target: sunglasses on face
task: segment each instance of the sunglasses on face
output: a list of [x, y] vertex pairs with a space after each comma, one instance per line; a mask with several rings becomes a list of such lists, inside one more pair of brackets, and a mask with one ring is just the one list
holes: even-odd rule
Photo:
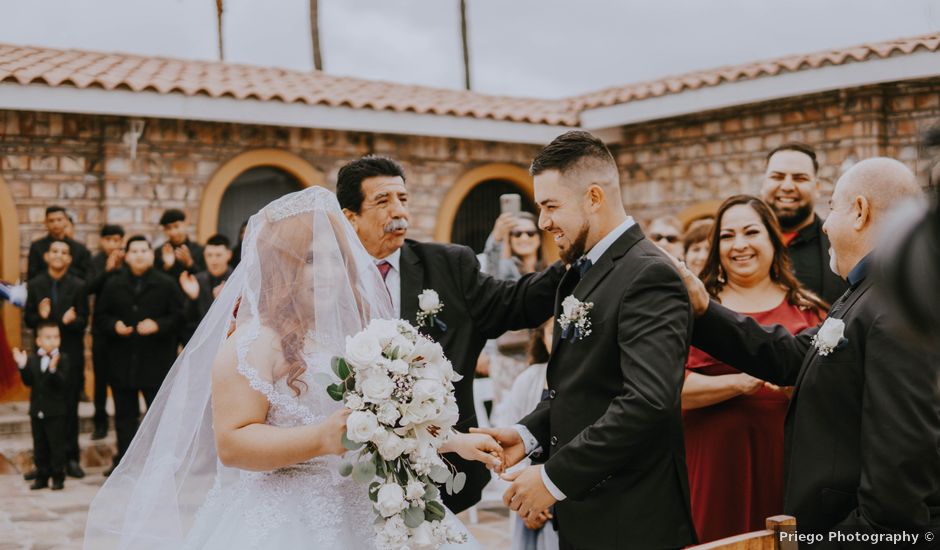
[[514, 230], [510, 233], [512, 237], [521, 237], [522, 235], [526, 235], [530, 237], [534, 237], [538, 234], [538, 230]]
[[664, 235], [656, 233], [651, 233], [650, 238], [654, 241], [658, 241], [665, 240], [671, 244], [673, 244], [679, 241], [679, 237], [676, 235]]

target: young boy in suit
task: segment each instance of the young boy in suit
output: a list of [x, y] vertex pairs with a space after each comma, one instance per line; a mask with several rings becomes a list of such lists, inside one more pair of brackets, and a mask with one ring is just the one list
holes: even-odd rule
[[69, 367], [68, 357], [59, 351], [61, 340], [58, 324], [53, 321], [41, 321], [36, 330], [37, 352], [33, 354], [14, 348], [13, 354], [24, 385], [31, 387], [29, 411], [34, 448], [34, 460], [37, 470], [37, 476], [29, 489], [36, 490], [48, 487], [50, 476], [52, 480], [52, 490], [60, 490], [64, 488], [66, 457], [66, 420], [69, 397], [68, 371]]

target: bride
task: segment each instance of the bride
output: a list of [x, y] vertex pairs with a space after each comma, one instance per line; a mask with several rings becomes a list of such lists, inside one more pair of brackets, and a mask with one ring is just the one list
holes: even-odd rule
[[[391, 301], [380, 274], [342, 214], [334, 195], [323, 188], [314, 187], [284, 196], [265, 207], [248, 222], [243, 259], [170, 372], [124, 458], [96, 496], [89, 510], [84, 548], [171, 549], [306, 548], [354, 550], [373, 548], [375, 515], [366, 487], [338, 474], [345, 449], [341, 442], [348, 412], [327, 395], [331, 357], [343, 353], [346, 336], [360, 332], [373, 318], [392, 318]], [[451, 452], [498, 467], [499, 444], [483, 434], [453, 434], [440, 452]], [[477, 548], [473, 540], [455, 548]]]

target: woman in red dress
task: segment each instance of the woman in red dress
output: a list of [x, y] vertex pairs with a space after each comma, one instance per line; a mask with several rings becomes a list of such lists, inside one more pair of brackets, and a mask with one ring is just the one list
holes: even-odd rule
[[[783, 425], [789, 398], [787, 389], [774, 386], [736, 370], [693, 347], [688, 358], [682, 400], [693, 519], [701, 542], [705, 542], [763, 528], [766, 517], [781, 513], [783, 502]], [[790, 261], [774, 214], [759, 198], [747, 195], [737, 195], [726, 200], [719, 209], [711, 236], [708, 260], [700, 276], [712, 297], [730, 309], [750, 316], [763, 325], [781, 324], [793, 334], [816, 325], [826, 313], [827, 304], [800, 285], [792, 273]]]

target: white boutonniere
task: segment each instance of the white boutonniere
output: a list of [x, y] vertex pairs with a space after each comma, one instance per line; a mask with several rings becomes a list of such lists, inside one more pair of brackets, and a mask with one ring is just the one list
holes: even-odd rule
[[443, 332], [447, 330], [447, 325], [436, 317], [443, 310], [444, 306], [437, 292], [431, 289], [425, 289], [418, 297], [419, 312], [417, 313], [416, 320], [419, 326], [429, 328], [435, 326]]
[[849, 341], [844, 337], [845, 323], [840, 319], [828, 317], [811, 341], [811, 344], [816, 348], [817, 352], [820, 356], [827, 356], [836, 350], [844, 346]]
[[573, 342], [584, 338], [591, 334], [591, 324], [590, 313], [594, 305], [593, 302], [583, 303], [571, 294], [562, 301], [562, 315], [559, 316], [558, 323], [562, 330], [562, 338]]

